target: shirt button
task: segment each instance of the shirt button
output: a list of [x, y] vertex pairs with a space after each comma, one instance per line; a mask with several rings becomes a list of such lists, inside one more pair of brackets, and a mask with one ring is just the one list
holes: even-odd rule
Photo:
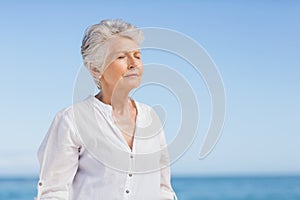
[[133, 174], [129, 173], [129, 177], [132, 177], [132, 175]]
[[38, 185], [41, 186], [43, 185], [42, 182], [39, 182]]
[[130, 191], [128, 190], [126, 190], [127, 195]]
[[133, 155], [130, 155], [130, 158], [133, 158]]

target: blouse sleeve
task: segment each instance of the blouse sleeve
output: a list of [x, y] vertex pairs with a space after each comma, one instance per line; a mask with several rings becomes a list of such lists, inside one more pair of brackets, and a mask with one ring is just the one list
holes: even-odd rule
[[38, 154], [39, 161], [40, 165], [40, 175], [38, 185], [38, 194], [36, 200], [68, 200], [70, 195], [70, 188], [78, 167], [78, 160], [79, 156], [80, 144], [79, 140], [76, 136], [73, 128], [72, 127], [72, 121], [69, 116], [65, 112], [61, 111], [55, 117], [39, 149]]
[[161, 179], [160, 188], [161, 196], [160, 200], [177, 200], [177, 198], [176, 194], [173, 190], [171, 184], [171, 180], [170, 169], [169, 164], [170, 166], [169, 156], [167, 148], [167, 146], [164, 131], [162, 130], [160, 135], [161, 153], [161, 160], [160, 158], [161, 166]]

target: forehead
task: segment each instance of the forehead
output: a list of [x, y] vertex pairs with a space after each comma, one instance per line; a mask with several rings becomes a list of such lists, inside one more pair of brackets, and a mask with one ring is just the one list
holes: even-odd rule
[[117, 36], [112, 38], [108, 41], [108, 46], [110, 54], [113, 54], [123, 52], [139, 51], [140, 49], [139, 45], [133, 40], [131, 39], [130, 38]]

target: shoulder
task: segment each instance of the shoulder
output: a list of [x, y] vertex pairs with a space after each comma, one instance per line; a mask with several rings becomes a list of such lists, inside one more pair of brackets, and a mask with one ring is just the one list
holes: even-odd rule
[[137, 104], [139, 110], [140, 108], [139, 112], [140, 111], [143, 113], [141, 114], [147, 115], [151, 115], [151, 116], [153, 115], [158, 116], [158, 115], [155, 109], [151, 106], [147, 104], [136, 101], [135, 101]]
[[55, 114], [55, 118], [68, 119], [72, 119], [74, 116], [74, 112], [77, 110], [84, 110], [88, 107], [91, 107], [91, 99], [92, 98], [88, 97], [87, 98], [78, 102], [72, 104], [67, 107], [64, 108], [60, 110]]
[[151, 106], [147, 104], [136, 101], [135, 102], [137, 103], [138, 111], [138, 119], [137, 121], [139, 126], [144, 127], [155, 126], [160, 127], [162, 123], [161, 124], [161, 119], [156, 110]]
[[88, 111], [87, 107], [89, 106], [89, 100], [87, 97], [86, 99], [77, 103], [72, 104], [67, 107], [60, 109], [62, 110], [57, 111], [53, 119], [52, 123], [52, 127], [54, 126], [64, 127], [68, 127], [75, 131], [75, 122], [79, 120], [76, 120], [76, 116], [78, 118], [80, 112], [80, 115], [84, 115], [85, 112], [82, 111]]
[[150, 106], [144, 103], [142, 103], [138, 101], [134, 100], [136, 105], [139, 117], [142, 118], [146, 119], [150, 117], [151, 119], [151, 113], [155, 112], [153, 108]]
[[152, 107], [146, 104], [135, 100], [136, 105], [141, 109], [139, 110], [145, 111], [143, 112], [147, 112], [148, 110], [148, 112], [152, 110]]
[[71, 106], [66, 107], [62, 109], [57, 112], [56, 111], [55, 118], [56, 119], [61, 119], [70, 118], [72, 113], [72, 110], [73, 106], [69, 105]]

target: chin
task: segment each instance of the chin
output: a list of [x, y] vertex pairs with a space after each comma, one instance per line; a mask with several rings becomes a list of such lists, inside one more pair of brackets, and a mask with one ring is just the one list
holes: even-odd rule
[[132, 87], [136, 88], [137, 87], [141, 84], [141, 80], [131, 80], [133, 81], [128, 81], [127, 84], [128, 87]]
[[123, 87], [122, 85], [121, 87], [126, 90], [131, 90], [136, 88], [140, 86], [141, 84], [141, 80], [130, 80], [122, 83]]
[[134, 85], [130, 85], [129, 88], [134, 89], [140, 86], [140, 84], [136, 84]]

